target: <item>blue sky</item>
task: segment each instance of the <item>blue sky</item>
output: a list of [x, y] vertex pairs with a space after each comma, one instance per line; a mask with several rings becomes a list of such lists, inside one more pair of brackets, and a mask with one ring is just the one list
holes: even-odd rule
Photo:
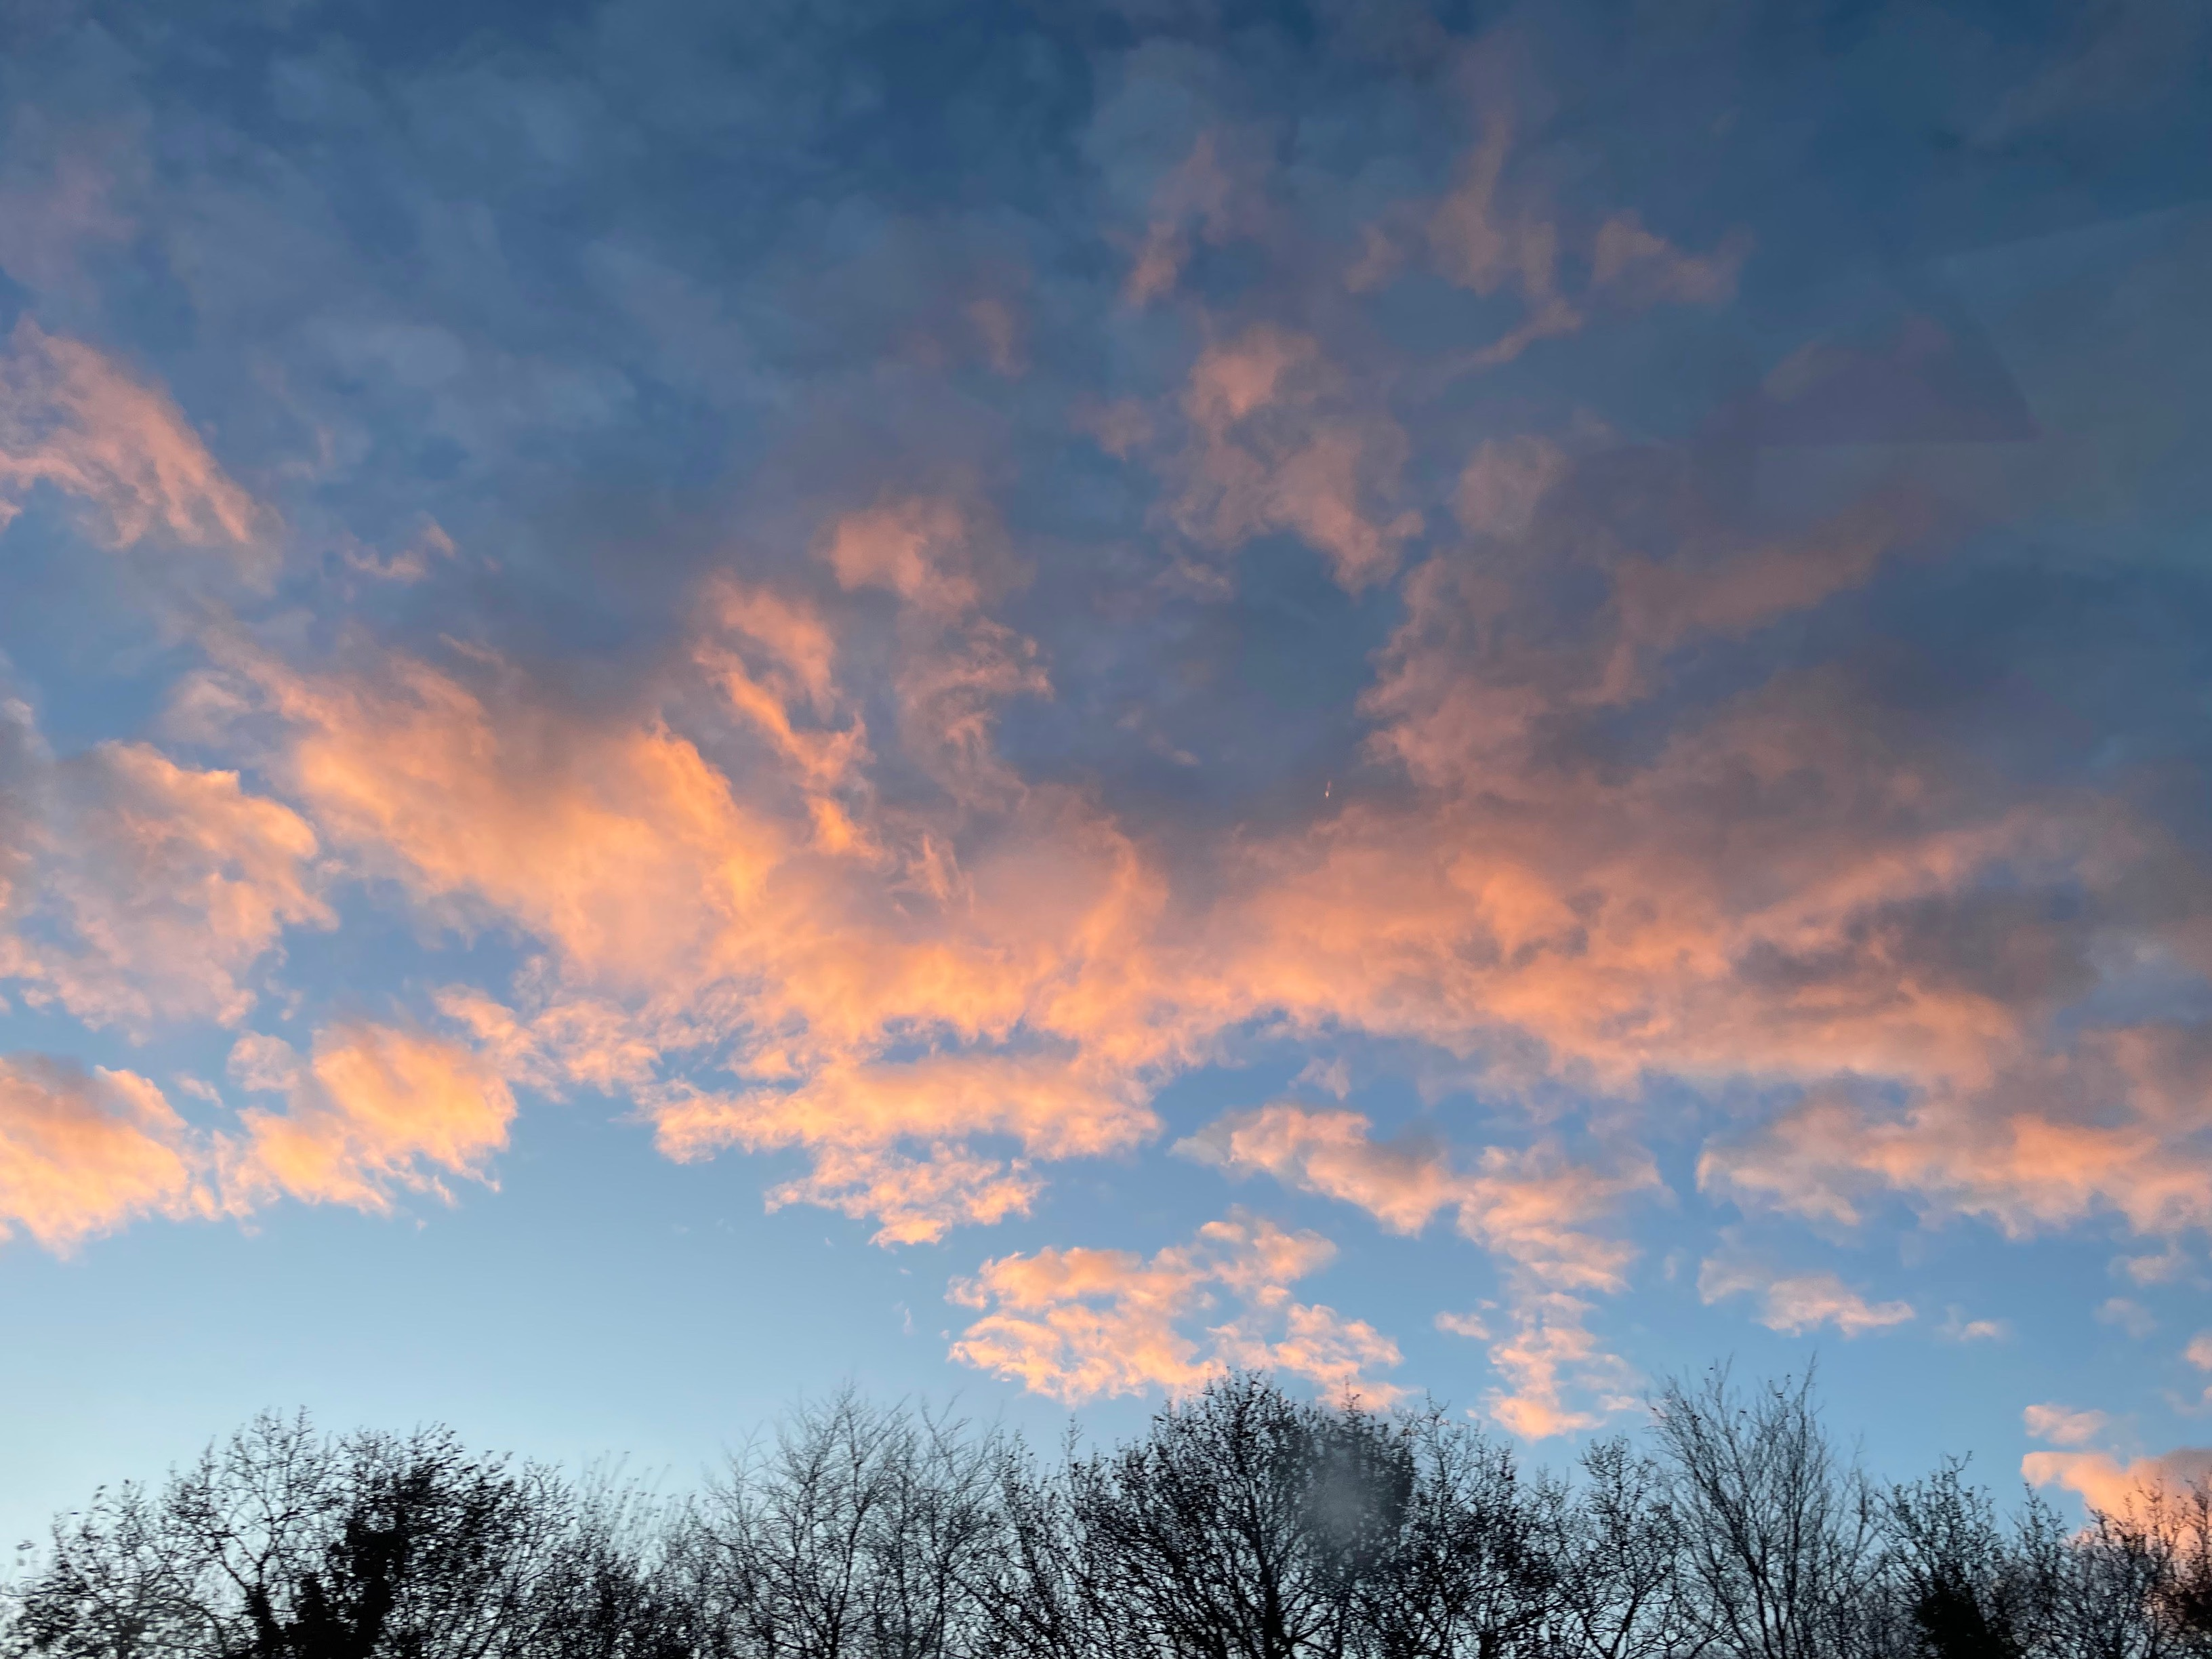
[[255, 1408], [304, 1404], [333, 1425], [445, 1419], [485, 1443], [690, 1474], [798, 1394], [847, 1378], [1032, 1425], [1117, 1430], [1223, 1363], [1382, 1401], [1431, 1392], [1550, 1457], [1634, 1418], [1654, 1379], [1728, 1356], [1759, 1371], [1820, 1363], [1835, 1414], [1884, 1469], [1970, 1450], [1984, 1474], [2096, 1498], [2205, 1458], [2212, 1210], [2212, 817], [2205, 793], [2212, 31], [2191, 5], [1510, 8], [1371, 3], [109, 8], [52, 3], [0, 21], [0, 1528], [20, 1536], [103, 1479], [153, 1472]]

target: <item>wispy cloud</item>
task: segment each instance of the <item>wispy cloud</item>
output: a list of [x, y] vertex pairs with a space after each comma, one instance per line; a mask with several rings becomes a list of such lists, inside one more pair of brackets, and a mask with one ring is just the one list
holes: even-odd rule
[[1800, 1335], [1829, 1324], [1846, 1339], [1911, 1322], [1917, 1316], [1911, 1304], [1899, 1299], [1873, 1303], [1832, 1271], [1782, 1273], [1744, 1255], [1711, 1257], [1701, 1266], [1698, 1283], [1700, 1297], [1709, 1304], [1739, 1295], [1753, 1295], [1759, 1305], [1758, 1320], [1772, 1329]]
[[46, 332], [27, 316], [17, 323], [0, 358], [0, 529], [21, 512], [32, 489], [46, 485], [82, 508], [94, 538], [118, 548], [153, 538], [222, 551], [244, 574], [266, 578], [270, 568], [269, 514], [226, 474], [171, 399], [83, 342]]

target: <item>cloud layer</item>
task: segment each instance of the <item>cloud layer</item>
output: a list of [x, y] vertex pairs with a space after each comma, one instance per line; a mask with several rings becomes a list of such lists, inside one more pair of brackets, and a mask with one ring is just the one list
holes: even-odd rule
[[[2212, 829], [2199, 798], [2202, 577], [2166, 552], [2197, 526], [2188, 282], [2212, 243], [2186, 178], [2137, 180], [2124, 228], [2068, 219], [2001, 131], [2100, 174], [2180, 103], [2123, 110], [2062, 78], [2066, 43], [1933, 41], [1948, 150], [1905, 161], [1845, 86], [1895, 83], [1888, 36], [1798, 58], [1718, 26], [1691, 64], [1649, 33], [1607, 47], [1535, 15], [1468, 36], [1417, 5], [1315, 9], [1310, 31], [1109, 8], [966, 21], [927, 97], [856, 12], [745, 19], [623, 3], [475, 52], [256, 35], [265, 109], [194, 103], [157, 33], [41, 24], [0, 88], [27, 139], [0, 173], [0, 263], [20, 293], [0, 362], [0, 545], [29, 573], [0, 689], [0, 1227], [57, 1251], [140, 1219], [271, 1218], [289, 1200], [382, 1212], [494, 1180], [517, 1115], [557, 1099], [609, 1111], [675, 1161], [741, 1156], [765, 1203], [848, 1217], [881, 1245], [949, 1251], [954, 1360], [1067, 1401], [1189, 1385], [1213, 1364], [1262, 1364], [1382, 1398], [1419, 1330], [1485, 1344], [1484, 1412], [1530, 1437], [1589, 1429], [1638, 1397], [1624, 1299], [1693, 1261], [1679, 1296], [1784, 1334], [1995, 1336], [1899, 1279], [1914, 1231], [2087, 1240], [2191, 1262], [2212, 1221]], [[1339, 1292], [1325, 1224], [1480, 1258], [1494, 1295], [1443, 1297], [1393, 1335]], [[1146, 1239], [1049, 1237], [1070, 1169], [1107, 1183], [1218, 1177], [1255, 1208], [1194, 1212]], [[2088, 1431], [2056, 1431], [2047, 1479], [2107, 1480]], [[2133, 362], [2124, 419], [2094, 365]]]

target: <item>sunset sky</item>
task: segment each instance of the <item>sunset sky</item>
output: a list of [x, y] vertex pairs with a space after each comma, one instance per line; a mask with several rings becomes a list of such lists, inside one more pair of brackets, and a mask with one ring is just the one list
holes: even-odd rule
[[446, 1419], [479, 1443], [690, 1477], [793, 1397], [847, 1380], [1036, 1429], [1118, 1433], [1221, 1364], [1267, 1365], [1300, 1389], [1449, 1402], [1551, 1462], [1637, 1416], [1659, 1379], [1729, 1357], [1750, 1375], [1820, 1364], [1833, 1419], [1884, 1471], [1970, 1451], [1982, 1479], [2095, 1497], [2212, 1447], [2212, 15], [2196, 3], [1497, 5], [1421, 0], [844, 0], [434, 5], [274, 0], [135, 6], [0, 5], [0, 1531], [10, 1543], [106, 1479], [153, 1474], [259, 1407], [304, 1406], [332, 1426]]

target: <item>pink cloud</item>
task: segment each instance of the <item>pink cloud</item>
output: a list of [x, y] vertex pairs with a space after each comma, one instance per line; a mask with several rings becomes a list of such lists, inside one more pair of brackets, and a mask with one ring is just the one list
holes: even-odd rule
[[1984, 1217], [2014, 1237], [2071, 1224], [2099, 1212], [2117, 1214], [2139, 1232], [2154, 1236], [2212, 1224], [2212, 1147], [2203, 1141], [2197, 1109], [2173, 1092], [2179, 1082], [2197, 1096], [2212, 1078], [2212, 1052], [2196, 1034], [2176, 1028], [2148, 1026], [2087, 1032], [2071, 1053], [2023, 1060], [1979, 1087], [1934, 1087], [1901, 1109], [1877, 1107], [1845, 1089], [1820, 1091], [1743, 1141], [1709, 1148], [1700, 1163], [1700, 1182], [1757, 1203], [1855, 1224], [1866, 1195], [1892, 1190], [1947, 1211]]
[[[1409, 1139], [1393, 1143], [1374, 1141], [1370, 1121], [1359, 1113], [1279, 1103], [1224, 1118], [1177, 1146], [1180, 1152], [1237, 1175], [1263, 1171], [1290, 1186], [1356, 1204], [1395, 1231], [1418, 1232], [1440, 1211], [1455, 1211], [1460, 1231], [1507, 1263], [1508, 1331], [1494, 1335], [1486, 1322], [1471, 1316], [1440, 1315], [1438, 1328], [1492, 1341], [1491, 1359], [1508, 1386], [1492, 1392], [1489, 1412], [1516, 1433], [1535, 1436], [1572, 1431], [1617, 1407], [1626, 1368], [1600, 1346], [1584, 1322], [1591, 1305], [1575, 1291], [1621, 1291], [1632, 1249], [1596, 1229], [1615, 1218], [1624, 1200], [1656, 1184], [1656, 1174], [1641, 1160], [1617, 1176], [1573, 1164], [1548, 1146], [1522, 1152], [1492, 1146], [1466, 1164], [1439, 1142]], [[1569, 1405], [1569, 1394], [1599, 1396], [1599, 1413]]]
[[1191, 255], [1193, 234], [1214, 246], [1262, 232], [1268, 218], [1257, 161], [1241, 153], [1250, 148], [1238, 135], [1212, 130], [1200, 134], [1185, 158], [1163, 177], [1152, 195], [1150, 221], [1122, 289], [1126, 302], [1140, 307], [1170, 295], [1176, 287]]
[[[1188, 1390], [1224, 1365], [1265, 1366], [1388, 1405], [1399, 1391], [1370, 1374], [1399, 1363], [1397, 1346], [1363, 1322], [1345, 1320], [1329, 1307], [1294, 1303], [1287, 1286], [1326, 1265], [1334, 1248], [1316, 1233], [1294, 1233], [1240, 1211], [1204, 1226], [1189, 1243], [1164, 1249], [1149, 1258], [1119, 1250], [1048, 1249], [989, 1261], [951, 1291], [954, 1302], [983, 1311], [952, 1346], [953, 1358], [1069, 1403], [1157, 1389]], [[1192, 1327], [1218, 1310], [1231, 1316], [1201, 1331]]]
[[247, 1109], [231, 1124], [193, 1125], [179, 1116], [155, 1083], [130, 1071], [93, 1069], [31, 1054], [0, 1057], [0, 1240], [18, 1229], [57, 1254], [142, 1217], [246, 1218], [280, 1198], [342, 1204], [381, 1214], [401, 1189], [447, 1196], [446, 1176], [485, 1180], [488, 1158], [504, 1146], [514, 1104], [503, 1080], [471, 1049], [434, 1036], [364, 1024], [322, 1031], [305, 1066], [282, 1042], [251, 1035], [240, 1040], [233, 1068], [250, 1089], [286, 1092], [283, 1109]]
[[2041, 1451], [2025, 1454], [2021, 1463], [2023, 1478], [2036, 1486], [2055, 1486], [2076, 1493], [2094, 1510], [2110, 1514], [2125, 1514], [2150, 1502], [2212, 1481], [2212, 1448], [2180, 1448], [2155, 1456], [2126, 1461], [2105, 1452]]
[[505, 1146], [515, 1105], [505, 1083], [479, 1055], [460, 1045], [437, 1037], [371, 1024], [334, 1028], [319, 1034], [311, 1060], [282, 1112], [252, 1109], [240, 1115], [245, 1136], [232, 1150], [225, 1183], [234, 1207], [258, 1204], [276, 1192], [307, 1201], [336, 1203], [378, 1212], [388, 1211], [395, 1188], [447, 1195], [441, 1178], [449, 1175], [484, 1182], [488, 1158]]
[[1645, 228], [1633, 211], [1613, 216], [1601, 225], [1595, 238], [1591, 275], [1593, 287], [1616, 291], [1634, 304], [1663, 303], [1719, 305], [1734, 298], [1739, 270], [1751, 247], [1747, 235], [1739, 232], [1728, 236], [1708, 255], [1692, 255]]
[[94, 535], [118, 548], [158, 534], [189, 546], [228, 549], [242, 574], [265, 575], [269, 551], [260, 537], [264, 511], [227, 476], [171, 400], [82, 343], [46, 333], [27, 317], [17, 323], [0, 365], [0, 526], [16, 515], [28, 490], [49, 485], [82, 502]]
[[1166, 509], [1174, 526], [1201, 547], [1226, 551], [1270, 531], [1294, 532], [1323, 555], [1339, 583], [1353, 592], [1394, 573], [1402, 544], [1423, 528], [1421, 514], [1409, 508], [1391, 512], [1408, 447], [1404, 433], [1387, 412], [1354, 401], [1313, 338], [1262, 323], [1204, 349], [1191, 369], [1182, 404], [1194, 441], [1164, 465], [1181, 489]]
[[[1624, 642], [1756, 626], [1863, 578], [1885, 544], [1878, 526], [1839, 520], [1832, 534], [1715, 565], [1709, 586], [1774, 567], [1725, 602], [1641, 575], [1635, 556], [1613, 555], [1612, 636], [1532, 647], [1493, 631], [1516, 594], [1454, 555], [1418, 570], [1368, 708], [1378, 758], [1402, 765], [1413, 788], [1392, 802], [1352, 801], [1312, 824], [1242, 839], [1200, 902], [1173, 902], [1175, 869], [1084, 791], [1023, 780], [996, 750], [994, 709], [1036, 685], [1018, 641], [982, 609], [1011, 578], [995, 531], [969, 509], [918, 498], [833, 519], [817, 548], [836, 588], [891, 596], [897, 646], [887, 659], [849, 660], [830, 599], [718, 581], [686, 655], [629, 708], [568, 712], [495, 661], [441, 668], [399, 656], [307, 674], [232, 641], [206, 704], [269, 709], [284, 734], [265, 764], [324, 843], [454, 926], [506, 925], [549, 948], [548, 966], [511, 1007], [485, 994], [470, 1005], [518, 1079], [636, 1087], [668, 1058], [729, 1045], [744, 1086], [710, 1097], [719, 1141], [678, 1131], [707, 1097], [655, 1096], [665, 1146], [797, 1146], [834, 1159], [779, 1194], [878, 1214], [893, 1238], [1018, 1211], [1036, 1188], [1035, 1161], [1129, 1146], [1154, 1080], [1207, 1055], [1224, 1031], [1257, 1018], [1408, 1038], [1458, 1054], [1518, 1055], [1516, 1077], [1628, 1091], [1648, 1072], [1819, 1081], [1840, 1071], [1896, 1080], [1923, 1102], [1987, 1086], [2027, 1042], [2034, 1015], [1881, 932], [1910, 907], [1959, 901], [1984, 880], [2112, 879], [2140, 856], [2110, 810], [2070, 802], [1989, 811], [1929, 757], [1899, 750], [1834, 719], [1818, 679], [1775, 682], [1611, 778], [1547, 762], [1537, 745], [1545, 710], [1637, 693], [1616, 667]], [[903, 1121], [854, 1081], [917, 1040], [930, 1050], [1061, 1054], [1079, 1089], [1036, 1095], [1066, 1125], [1104, 1115], [1115, 1133], [1087, 1139], [971, 1090], [935, 1091], [929, 1070], [883, 1074], [933, 1105]], [[1850, 1135], [1790, 1142], [1787, 1123], [1765, 1139], [1709, 1152], [1706, 1181], [1748, 1194], [1782, 1181], [1799, 1146], [1796, 1194], [1843, 1193]], [[1304, 371], [1293, 344], [1257, 342], [1209, 373], [1200, 412], [1264, 408]], [[902, 710], [894, 755], [936, 757], [942, 801], [886, 803], [874, 781], [885, 757], [860, 718], [872, 684]], [[1489, 1206], [1454, 1188], [1462, 1224], [1527, 1264], [1546, 1246], [1505, 1199], [1537, 1189], [1533, 1169], [1498, 1167]], [[1500, 524], [1541, 534], [1527, 501], [1559, 485], [1543, 459]], [[1555, 1260], [1549, 1286], [1601, 1288], [1620, 1268], [1586, 1251], [1582, 1281]], [[1342, 1146], [1300, 1178], [1361, 1166], [1371, 1187], [1381, 1153]], [[969, 1143], [1010, 1134], [1025, 1169]], [[699, 725], [717, 696], [733, 725]]]
[[1917, 1316], [1913, 1307], [1900, 1299], [1873, 1304], [1831, 1271], [1781, 1274], [1746, 1256], [1735, 1255], [1711, 1258], [1701, 1266], [1698, 1284], [1701, 1299], [1709, 1304], [1738, 1295], [1752, 1295], [1760, 1305], [1755, 1317], [1769, 1328], [1800, 1336], [1823, 1325], [1831, 1325], [1846, 1339], [1911, 1322]]
[[[805, 565], [767, 585], [729, 573], [704, 583], [687, 637], [621, 699], [586, 708], [482, 653], [431, 661], [372, 649], [305, 668], [228, 634], [184, 704], [214, 742], [271, 732], [255, 758], [325, 861], [393, 882], [433, 926], [508, 931], [534, 954], [512, 988], [449, 987], [440, 1006], [509, 1084], [629, 1091], [672, 1155], [792, 1150], [810, 1165], [770, 1195], [873, 1218], [890, 1243], [1025, 1211], [1054, 1159], [1125, 1153], [1156, 1132], [1147, 1100], [1164, 1079], [1222, 1055], [1240, 1031], [1360, 1033], [1415, 1043], [1483, 1072], [1501, 1099], [1567, 1086], [1621, 1115], [1649, 1078], [1744, 1079], [1807, 1091], [1801, 1107], [1705, 1150], [1708, 1188], [1848, 1223], [1873, 1194], [1896, 1190], [2015, 1226], [2063, 1224], [2112, 1205], [2142, 1230], [2172, 1229], [2212, 1193], [2191, 1145], [2191, 1066], [2148, 1032], [2044, 1053], [2064, 966], [2009, 912], [1989, 921], [2030, 969], [2000, 984], [1951, 943], [2006, 891], [2114, 892], [2178, 858], [2112, 803], [1991, 790], [1911, 734], [1877, 729], [1833, 674], [1785, 674], [1680, 721], [1634, 758], [1601, 766], [1577, 756], [1575, 722], [1645, 700], [1667, 654], [1695, 640], [1748, 635], [1859, 584], [1927, 531], [1914, 502], [1886, 497], [1784, 538], [1707, 536], [1687, 486], [1662, 470], [1625, 524], [1559, 445], [1533, 440], [1476, 450], [1456, 491], [1469, 535], [1405, 577], [1403, 620], [1376, 659], [1368, 760], [1390, 780], [1299, 820], [1237, 832], [1198, 875], [1184, 851], [1118, 817], [1097, 787], [1025, 776], [998, 740], [1007, 701], [1051, 693], [1042, 652], [994, 614], [1023, 578], [1007, 533], [975, 493], [903, 495], [824, 518]], [[1590, 1218], [1650, 1178], [1636, 1157], [1593, 1173], [1543, 1150], [1451, 1159], [1376, 1143], [1362, 1119], [1294, 1114], [1227, 1126], [1231, 1161], [1355, 1202], [1401, 1227], [1448, 1212], [1537, 1297], [1613, 1291], [1631, 1254]], [[1313, 340], [1266, 325], [1214, 341], [1193, 368], [1182, 411], [1200, 459], [1273, 514], [1285, 468], [1361, 406]], [[1590, 579], [1588, 628], [1553, 626], [1546, 584], [1563, 560]], [[709, 1059], [735, 1079], [713, 1090], [666, 1081]], [[1538, 1322], [1559, 1353], [1578, 1340], [1560, 1304]]]
[[2074, 1409], [2051, 1403], [2037, 1403], [2025, 1407], [2022, 1415], [2027, 1431], [2033, 1437], [2062, 1447], [2079, 1447], [2098, 1437], [2109, 1425], [2109, 1415], [2100, 1411]]
[[179, 1218], [211, 1214], [216, 1207], [206, 1159], [190, 1129], [150, 1080], [130, 1071], [83, 1070], [68, 1062], [31, 1054], [0, 1056], [0, 1241], [19, 1229], [46, 1249], [64, 1255], [85, 1239], [148, 1215]]
[[[882, 1221], [878, 1243], [933, 1241], [955, 1224], [987, 1224], [1027, 1211], [1040, 1186], [1024, 1163], [976, 1156], [962, 1148], [974, 1136], [1011, 1137], [1032, 1156], [1061, 1158], [1126, 1151], [1150, 1136], [1158, 1120], [1129, 1091], [1103, 1088], [1061, 1063], [1004, 1055], [946, 1054], [916, 1061], [845, 1066], [817, 1072], [793, 1086], [717, 1097], [680, 1086], [659, 1092], [648, 1107], [661, 1150], [679, 1160], [700, 1158], [722, 1146], [809, 1148], [816, 1158], [812, 1173], [775, 1189], [771, 1204], [806, 1200]], [[902, 1146], [924, 1151], [922, 1158], [893, 1150]]]
[[1179, 1145], [1178, 1151], [1237, 1175], [1262, 1170], [1287, 1184], [1356, 1204], [1396, 1232], [1418, 1232], [1439, 1210], [1455, 1210], [1462, 1232], [1554, 1287], [1617, 1291], [1626, 1287], [1622, 1271], [1633, 1251], [1588, 1230], [1615, 1217], [1624, 1199], [1656, 1185], [1656, 1174], [1639, 1159], [1626, 1174], [1611, 1175], [1568, 1163], [1553, 1146], [1522, 1152], [1491, 1146], [1464, 1169], [1442, 1143], [1413, 1139], [1389, 1144], [1371, 1139], [1372, 1123], [1362, 1114], [1280, 1103], [1230, 1115]]
[[158, 1023], [198, 1019], [233, 1024], [253, 1006], [252, 970], [275, 953], [288, 927], [335, 925], [315, 867], [318, 840], [304, 818], [281, 802], [246, 792], [237, 772], [183, 768], [146, 744], [110, 743], [55, 763], [26, 734], [21, 796], [32, 814], [16, 844], [28, 867], [13, 904], [0, 903], [0, 974], [20, 980], [33, 1003], [58, 1003], [83, 1021], [142, 1032]]

